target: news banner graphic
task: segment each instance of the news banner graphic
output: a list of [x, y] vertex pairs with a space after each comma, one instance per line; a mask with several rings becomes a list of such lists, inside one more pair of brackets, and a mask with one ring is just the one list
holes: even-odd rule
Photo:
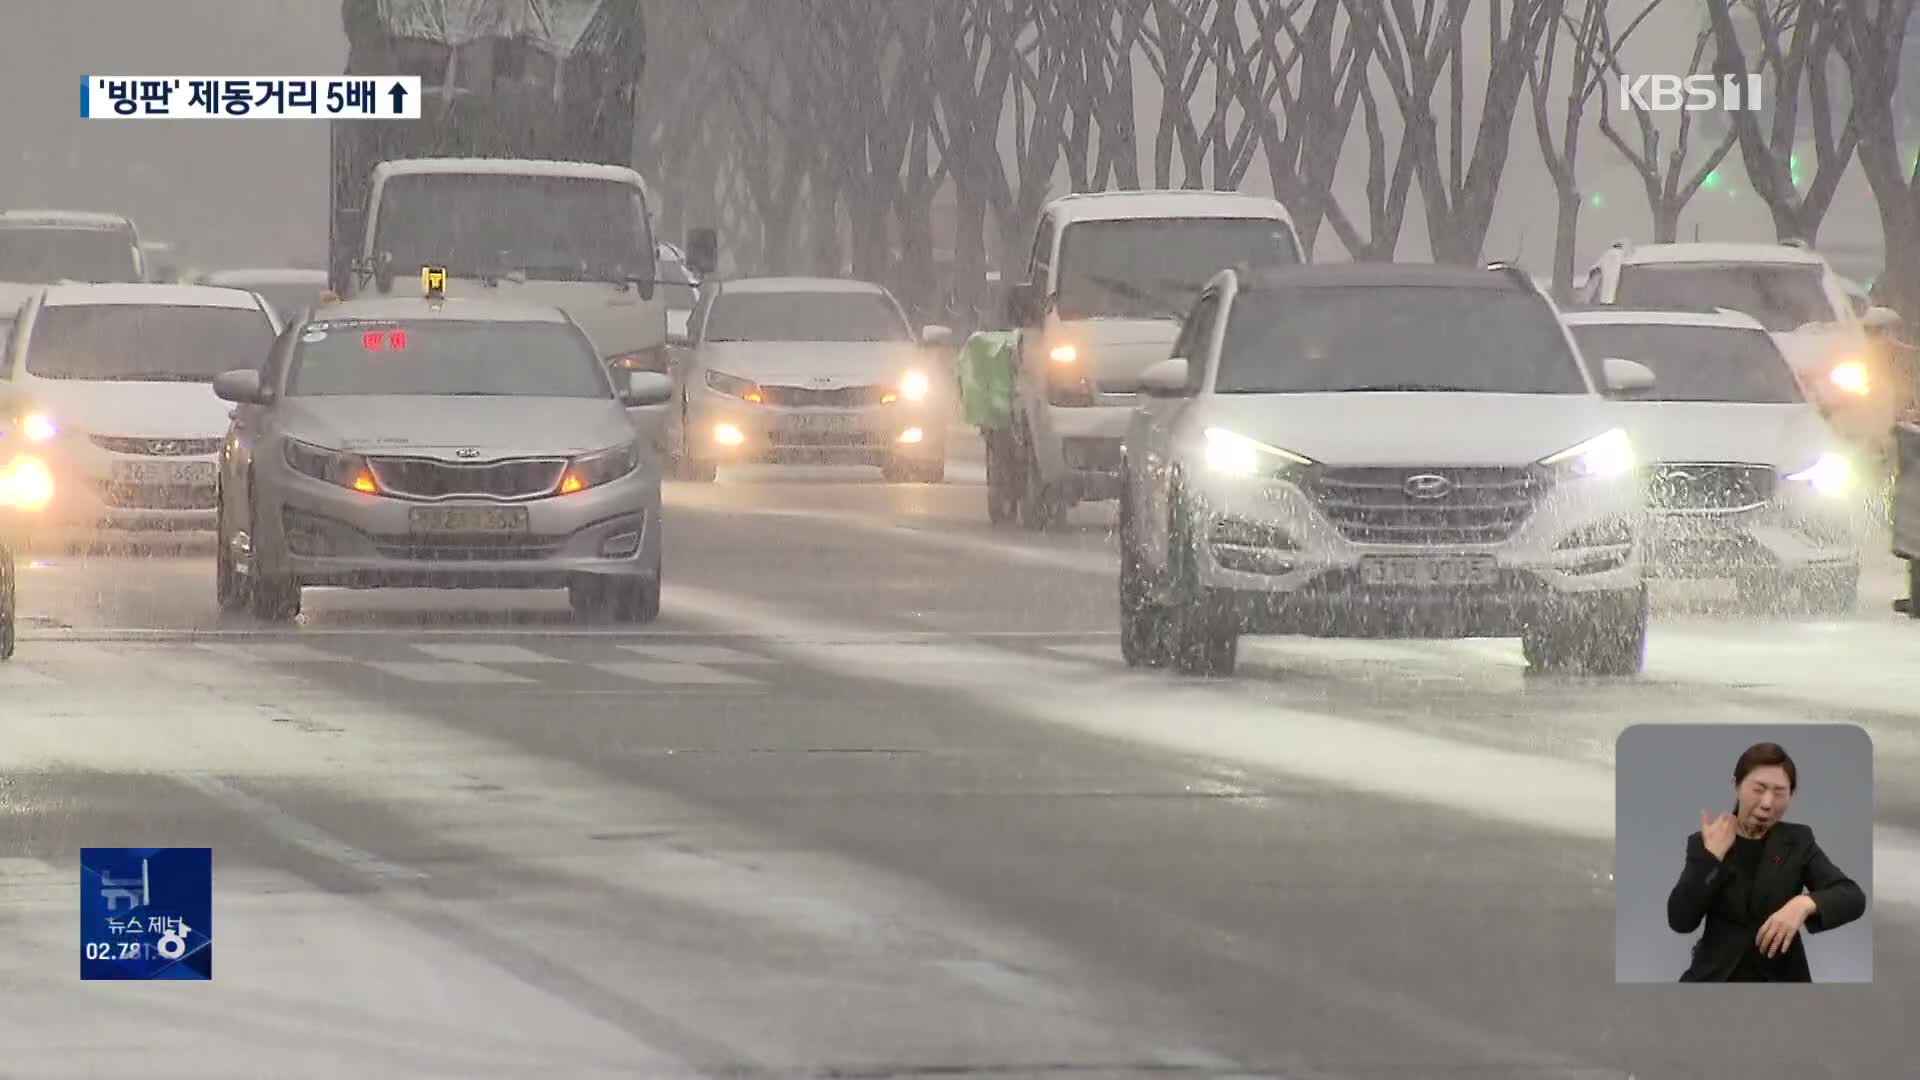
[[123, 120], [158, 119], [420, 119], [422, 114], [422, 79], [418, 76], [277, 76], [82, 76], [79, 116], [84, 119]]
[[84, 848], [81, 852], [81, 979], [86, 980], [210, 980], [212, 975], [211, 906], [211, 848]]

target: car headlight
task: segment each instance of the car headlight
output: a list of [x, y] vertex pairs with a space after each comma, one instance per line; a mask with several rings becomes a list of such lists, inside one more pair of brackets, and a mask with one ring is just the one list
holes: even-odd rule
[[1633, 472], [1636, 467], [1636, 457], [1631, 441], [1625, 431], [1615, 428], [1541, 460], [1542, 465], [1570, 471], [1578, 477], [1617, 478]]
[[1823, 453], [1812, 465], [1787, 475], [1788, 480], [1806, 483], [1819, 493], [1827, 495], [1842, 494], [1851, 488], [1853, 481], [1853, 471], [1851, 463], [1846, 457], [1832, 453]]
[[929, 379], [922, 371], [909, 371], [902, 378], [899, 385], [899, 396], [908, 402], [920, 402], [925, 400], [930, 392], [931, 384]]
[[51, 471], [42, 459], [28, 455], [21, 455], [11, 459], [0, 473], [0, 506], [30, 512], [42, 510], [51, 502], [54, 492], [54, 483]]
[[1230, 475], [1249, 476], [1269, 473], [1291, 466], [1312, 464], [1311, 460], [1295, 453], [1257, 441], [1224, 429], [1208, 428], [1203, 432], [1205, 461], [1209, 469]]
[[1828, 381], [1836, 388], [1846, 393], [1861, 396], [1868, 395], [1872, 386], [1867, 366], [1862, 360], [1852, 359], [1838, 364], [1829, 371]]
[[764, 402], [764, 396], [758, 384], [748, 380], [709, 369], [705, 376], [706, 385], [719, 392], [756, 404]]
[[27, 441], [36, 443], [49, 441], [58, 436], [60, 430], [49, 415], [37, 412], [27, 414], [19, 418], [17, 427], [20, 433]]
[[364, 456], [289, 439], [284, 444], [283, 456], [291, 469], [310, 477], [366, 494], [378, 494], [381, 488]]
[[638, 468], [641, 460], [641, 450], [639, 442], [632, 442], [592, 454], [573, 458], [562, 477], [559, 489], [559, 494], [568, 494], [612, 482], [630, 474]]

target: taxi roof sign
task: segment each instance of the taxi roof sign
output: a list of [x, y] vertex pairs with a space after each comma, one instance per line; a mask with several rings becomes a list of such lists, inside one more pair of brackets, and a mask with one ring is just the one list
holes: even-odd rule
[[444, 298], [447, 279], [447, 270], [443, 267], [423, 267], [421, 271], [421, 281], [424, 294], [428, 299], [440, 299]]

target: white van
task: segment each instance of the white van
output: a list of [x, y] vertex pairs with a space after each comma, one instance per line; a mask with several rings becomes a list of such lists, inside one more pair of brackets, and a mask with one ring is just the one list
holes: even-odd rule
[[1015, 490], [1004, 493], [1025, 528], [1042, 530], [1058, 520], [1077, 502], [1116, 499], [1121, 485], [1121, 442], [1136, 403], [1141, 371], [1166, 357], [1191, 303], [1208, 281], [1225, 268], [1261, 269], [1305, 262], [1291, 217], [1278, 201], [1235, 193], [1191, 190], [1132, 191], [1072, 194], [1050, 202], [1041, 214], [1023, 282], [1008, 293], [1007, 322], [1020, 331], [1012, 424], [1005, 449], [1014, 465], [1003, 473]]

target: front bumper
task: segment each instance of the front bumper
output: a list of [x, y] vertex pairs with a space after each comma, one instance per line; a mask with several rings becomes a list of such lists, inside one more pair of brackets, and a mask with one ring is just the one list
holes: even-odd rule
[[[1647, 524], [1637, 481], [1548, 480], [1532, 470], [1512, 470], [1514, 491], [1532, 482], [1526, 508], [1495, 519], [1477, 511], [1395, 502], [1398, 481], [1369, 488], [1353, 476], [1442, 470], [1329, 470], [1296, 481], [1246, 480], [1209, 475], [1200, 486], [1197, 568], [1201, 586], [1229, 594], [1247, 632], [1357, 637], [1434, 637], [1514, 636], [1525, 627], [1568, 618], [1593, 605], [1627, 603], [1644, 589], [1645, 569], [1639, 542]], [[1493, 470], [1457, 470], [1462, 475]]]
[[[661, 562], [659, 476], [650, 466], [611, 483], [570, 494], [509, 504], [470, 498], [426, 503], [350, 491], [279, 466], [255, 474], [262, 501], [256, 509], [252, 559], [259, 574], [290, 577], [302, 585], [366, 588], [559, 588], [583, 575], [657, 579]], [[529, 528], [512, 534], [419, 534], [411, 530], [410, 510], [426, 505], [455, 508], [526, 507]]]
[[945, 461], [948, 409], [936, 399], [842, 408], [755, 404], [704, 387], [689, 394], [685, 437], [690, 458], [722, 464], [779, 464], [882, 465], [896, 461]]
[[1649, 576], [1665, 579], [1712, 580], [1856, 572], [1860, 562], [1860, 547], [1854, 523], [1835, 511], [1797, 510], [1790, 505], [1771, 504], [1751, 510], [1721, 513], [1654, 513], [1649, 520], [1647, 555]]
[[1121, 446], [1134, 412], [1134, 406], [1099, 405], [1080, 407], [1046, 405], [1046, 422], [1050, 435], [1033, 448], [1044, 477], [1074, 501], [1103, 501], [1117, 498], [1123, 483]]
[[50, 444], [15, 445], [0, 452], [0, 465], [17, 454], [29, 454], [45, 462], [54, 484], [52, 500], [41, 510], [22, 517], [21, 528], [37, 536], [55, 535], [84, 536], [122, 534], [210, 533], [216, 528], [218, 455], [160, 456], [115, 453], [74, 435]]

